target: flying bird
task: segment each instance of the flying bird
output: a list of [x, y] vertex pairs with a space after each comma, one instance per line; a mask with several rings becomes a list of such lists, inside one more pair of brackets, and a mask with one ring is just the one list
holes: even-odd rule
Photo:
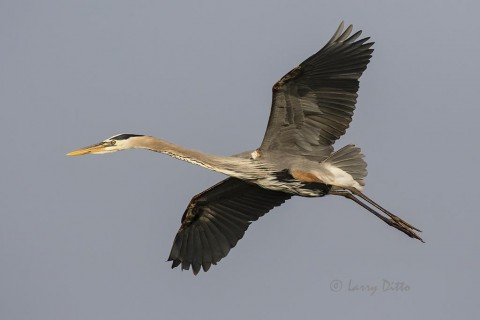
[[250, 223], [295, 195], [305, 197], [321, 197], [327, 195], [341, 196], [352, 200], [391, 226], [411, 237], [423, 241], [417, 233], [421, 231], [384, 208], [362, 193], [367, 173], [367, 165], [359, 148], [350, 144], [334, 152], [333, 145], [345, 132], [351, 122], [357, 99], [360, 78], [370, 60], [373, 50], [368, 37], [360, 39], [361, 30], [352, 34], [352, 25], [344, 29], [343, 21], [332, 37], [323, 48], [289, 72], [274, 84], [271, 110], [265, 135], [259, 148], [231, 156], [219, 156], [188, 149], [151, 136], [134, 134], [119, 134], [94, 145], [76, 150], [66, 154], [71, 156], [109, 153], [127, 149], [138, 148], [158, 152], [225, 174], [228, 178], [193, 197], [182, 216], [181, 225], [175, 237], [168, 260], [172, 262], [172, 268], [180, 266], [183, 271], [191, 268], [196, 275], [201, 268], [205, 271], [225, 257], [243, 236]]

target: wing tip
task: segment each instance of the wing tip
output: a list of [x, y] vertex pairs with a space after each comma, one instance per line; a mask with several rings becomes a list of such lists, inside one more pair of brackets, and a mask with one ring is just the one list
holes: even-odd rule
[[195, 276], [199, 274], [201, 269], [205, 272], [206, 272], [210, 269], [212, 265], [216, 265], [217, 263], [213, 261], [204, 261], [200, 262], [196, 261], [185, 261], [179, 258], [175, 258], [171, 256], [167, 259], [166, 263], [167, 262], [172, 262], [171, 267], [171, 269], [177, 268], [177, 267], [181, 266], [180, 270], [182, 271], [186, 270], [190, 270], [190, 266], [192, 269], [192, 271]]

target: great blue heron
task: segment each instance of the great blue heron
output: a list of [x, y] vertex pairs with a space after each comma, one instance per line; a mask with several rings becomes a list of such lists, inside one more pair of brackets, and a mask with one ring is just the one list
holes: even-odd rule
[[194, 274], [198, 273], [201, 267], [205, 271], [222, 259], [244, 234], [250, 223], [295, 195], [306, 197], [320, 197], [328, 194], [342, 196], [352, 200], [391, 226], [403, 232], [410, 237], [424, 241], [416, 234], [419, 230], [382, 207], [362, 193], [367, 165], [359, 148], [352, 145], [348, 145], [334, 152], [332, 146], [337, 139], [344, 134], [351, 121], [355, 107], [360, 78], [371, 58], [373, 42], [368, 42], [369, 37], [358, 40], [361, 30], [350, 36], [352, 29], [351, 24], [344, 32], [343, 21], [332, 37], [323, 48], [289, 72], [274, 85], [271, 112], [263, 141], [258, 149], [231, 156], [218, 156], [187, 149], [151, 136], [132, 134], [116, 135], [97, 144], [73, 151], [67, 155], [101, 154], [134, 148], [145, 149], [162, 153], [224, 174], [230, 177], [193, 197], [183, 214], [180, 228], [175, 238], [168, 260], [172, 262], [172, 268], [181, 265], [182, 270], [188, 270], [191, 266]]

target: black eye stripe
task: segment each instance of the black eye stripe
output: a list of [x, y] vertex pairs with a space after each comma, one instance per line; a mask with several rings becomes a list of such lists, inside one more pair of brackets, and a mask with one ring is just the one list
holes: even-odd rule
[[131, 134], [121, 134], [116, 136], [115, 136], [110, 139], [121, 140], [125, 140], [131, 137], [138, 137], [143, 135]]

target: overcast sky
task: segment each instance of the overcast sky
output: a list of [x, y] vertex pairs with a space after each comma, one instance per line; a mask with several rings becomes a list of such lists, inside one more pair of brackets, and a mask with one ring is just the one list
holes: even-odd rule
[[[270, 319], [368, 319], [473, 319], [478, 312], [480, 217], [477, 201], [480, 157], [478, 135], [480, 72], [480, 5], [475, 1], [367, 1], [12, 1], [0, 1], [0, 142], [1, 146], [0, 187], [0, 319]], [[207, 273], [194, 274], [170, 269], [167, 258], [183, 212], [192, 196], [222, 179], [222, 175], [155, 153], [135, 150], [100, 156], [66, 157], [64, 153], [120, 133], [151, 134], [187, 147], [226, 156], [259, 146], [270, 111], [271, 87], [280, 77], [324, 45], [342, 20], [375, 41], [373, 58], [361, 80], [358, 104], [352, 125], [336, 148], [352, 142], [361, 147], [370, 166], [365, 193], [422, 230], [425, 244], [409, 238], [350, 201], [334, 197], [312, 199], [294, 198], [251, 225], [245, 236], [225, 259]]]

